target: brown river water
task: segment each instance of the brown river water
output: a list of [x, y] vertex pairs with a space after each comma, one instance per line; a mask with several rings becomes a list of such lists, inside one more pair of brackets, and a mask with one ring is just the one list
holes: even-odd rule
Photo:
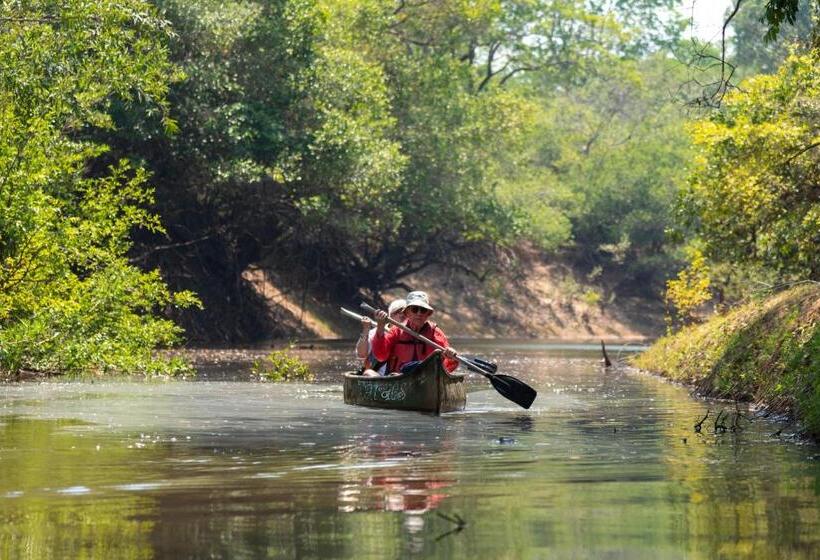
[[[194, 351], [200, 374], [196, 381], [74, 381], [0, 385], [0, 559], [365, 558], [609, 559], [658, 558], [820, 558], [820, 447], [792, 437], [795, 427], [731, 403], [694, 399], [687, 389], [639, 372], [603, 370], [598, 346], [506, 341], [457, 341], [456, 347], [498, 362], [500, 371], [521, 378], [540, 392], [531, 410], [524, 410], [500, 397], [482, 377], [471, 377], [466, 411], [440, 416], [356, 407], [343, 404], [339, 373], [352, 367], [352, 341], [320, 343], [302, 353], [319, 375], [314, 384], [256, 382], [247, 372], [259, 350]], [[738, 429], [715, 433], [713, 418], [723, 409]], [[612, 345], [610, 358], [633, 350]], [[692, 426], [711, 410], [699, 434]]]

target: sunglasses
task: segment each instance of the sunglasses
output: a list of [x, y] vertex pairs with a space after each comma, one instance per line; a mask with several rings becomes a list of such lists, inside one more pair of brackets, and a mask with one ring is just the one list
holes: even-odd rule
[[425, 308], [418, 306], [410, 306], [405, 309], [406, 313], [407, 312], [418, 314], [427, 314], [431, 313], [431, 311]]

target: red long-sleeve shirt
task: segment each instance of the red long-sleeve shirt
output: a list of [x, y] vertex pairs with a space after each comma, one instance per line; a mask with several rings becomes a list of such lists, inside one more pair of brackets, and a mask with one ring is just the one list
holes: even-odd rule
[[[416, 360], [422, 361], [436, 349], [424, 343], [400, 329], [394, 328], [385, 333], [378, 331], [373, 339], [371, 349], [375, 358], [380, 361], [387, 361], [388, 372], [399, 371], [405, 363]], [[449, 347], [448, 339], [441, 329], [429, 322], [425, 322], [419, 333], [432, 341], [445, 348]], [[444, 357], [442, 363], [447, 372], [453, 372], [458, 366], [458, 360]]]

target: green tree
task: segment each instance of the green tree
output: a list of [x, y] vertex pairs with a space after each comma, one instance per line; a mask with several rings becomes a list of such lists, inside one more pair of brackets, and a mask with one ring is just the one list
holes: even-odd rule
[[692, 134], [699, 151], [695, 168], [683, 200], [683, 206], [688, 226], [703, 238], [708, 256], [715, 261], [759, 267], [776, 272], [782, 279], [799, 278], [817, 279], [820, 272], [820, 198], [817, 193], [820, 174], [820, 108], [816, 102], [820, 93], [820, 73], [818, 69], [818, 50], [803, 54], [790, 56], [775, 76], [755, 76], [742, 84], [742, 90], [727, 96], [723, 108], [709, 119], [692, 124]]
[[719, 108], [726, 93], [736, 88], [742, 79], [758, 71], [768, 73], [773, 72], [795, 43], [804, 49], [812, 45], [818, 48], [818, 33], [813, 23], [820, 14], [820, 2], [811, 0], [736, 0], [728, 7], [722, 21], [723, 28], [718, 45], [710, 41], [701, 42], [693, 38], [691, 42], [682, 44], [676, 57], [688, 59], [693, 72], [690, 82], [699, 86], [699, 90], [689, 101], [690, 105], [715, 109]]
[[610, 59], [582, 84], [545, 98], [541, 102], [539, 124], [532, 134], [528, 152], [529, 166], [534, 170], [531, 182], [505, 184], [505, 194], [525, 210], [527, 232], [546, 249], [565, 248], [587, 267], [604, 266], [609, 270], [618, 270], [626, 284], [640, 285], [644, 294], [648, 288], [661, 289], [664, 278], [675, 259], [669, 254], [670, 242], [665, 232], [673, 218], [677, 193], [686, 176], [689, 156], [689, 140], [680, 132], [687, 119], [675, 96], [685, 70], [681, 65], [661, 53], [636, 59]]
[[[574, 198], [564, 185], [556, 185], [542, 165], [533, 165], [530, 147], [533, 132], [545, 124], [539, 104], [590, 80], [589, 76], [614, 61], [648, 52], [647, 40], [631, 26], [652, 16], [669, 2], [597, 3], [546, 0], [533, 2], [400, 2], [396, 8], [379, 2], [358, 2], [342, 7], [331, 1], [336, 18], [350, 22], [343, 26], [347, 43], [384, 68], [396, 123], [396, 136], [409, 161], [401, 185], [385, 199], [394, 210], [392, 222], [355, 253], [367, 256], [361, 271], [375, 271], [374, 286], [384, 286], [434, 262], [471, 268], [469, 255], [486, 255], [489, 247], [531, 236], [543, 248], [554, 249], [569, 237], [568, 201]], [[676, 25], [671, 23], [666, 39], [674, 36]], [[471, 262], [490, 262], [485, 257]]]
[[[640, 57], [658, 47], [637, 30], [641, 22], [657, 21], [656, 9], [671, 6], [670, 0], [588, 3], [577, 0], [448, 2], [316, 1], [238, 2], [163, 0], [158, 3], [178, 34], [171, 42], [171, 57], [189, 78], [173, 86], [169, 96], [180, 131], [172, 138], [162, 136], [160, 122], [144, 124], [132, 107], [118, 107], [114, 117], [120, 129], [102, 138], [116, 149], [97, 162], [101, 165], [134, 153], [151, 170], [158, 185], [156, 208], [168, 227], [164, 236], [140, 236], [139, 262], [166, 270], [172, 286], [181, 286], [192, 279], [206, 303], [206, 314], [195, 322], [218, 328], [220, 338], [266, 332], [252, 304], [254, 296], [241, 280], [242, 271], [256, 262], [336, 296], [353, 297], [362, 289], [376, 296], [386, 288], [398, 286], [406, 276], [435, 263], [474, 270], [474, 263], [492, 263], [492, 251], [528, 236], [553, 249], [568, 238], [571, 221], [564, 200], [531, 204], [545, 168], [531, 166], [528, 145], [543, 113], [538, 104], [589, 80], [594, 71], [622, 58]], [[531, 185], [529, 197], [511, 196], [519, 185]]]
[[406, 159], [392, 135], [393, 122], [382, 69], [365, 59], [357, 50], [324, 39], [335, 23], [312, 1], [242, 2], [164, 0], [157, 2], [177, 33], [170, 42], [171, 59], [182, 68], [188, 78], [171, 86], [169, 95], [180, 132], [170, 137], [163, 134], [160, 122], [147, 122], [133, 135], [134, 108], [122, 107], [114, 116], [120, 127], [102, 138], [116, 148], [107, 158], [135, 155], [153, 172], [157, 186], [157, 209], [169, 229], [161, 236], [140, 236], [139, 259], [147, 266], [160, 266], [174, 287], [192, 282], [207, 305], [202, 317], [182, 316], [190, 324], [207, 325], [200, 336], [225, 338], [258, 336], [266, 332], [261, 313], [254, 313], [254, 295], [240, 277], [249, 264], [263, 262], [279, 270], [329, 284], [335, 278], [345, 278], [356, 257], [346, 249], [347, 240], [365, 238], [374, 226], [385, 221], [384, 196], [399, 183]]
[[761, 40], [769, 30], [767, 22], [761, 20], [761, 16], [765, 11], [765, 0], [746, 0], [730, 24], [733, 31], [732, 42], [733, 48], [732, 63], [736, 65], [743, 74], [748, 76], [757, 73], [773, 74], [789, 54], [789, 48], [798, 45], [804, 47], [809, 46], [813, 30], [811, 13], [813, 0], [800, 0], [799, 7], [792, 24], [780, 29], [776, 37], [768, 41]]
[[0, 17], [0, 203], [0, 371], [13, 374], [23, 368], [56, 372], [119, 371], [175, 371], [182, 364], [154, 358], [153, 349], [178, 341], [180, 329], [154, 315], [162, 307], [193, 304], [191, 293], [170, 294], [156, 271], [145, 273], [131, 265], [126, 257], [132, 228], [161, 229], [157, 219], [144, 208], [153, 199], [144, 170], [116, 160], [98, 174], [88, 174], [86, 164], [106, 150], [105, 146], [80, 139], [84, 130], [113, 126], [108, 111], [115, 98], [125, 103], [151, 99], [151, 107], [169, 128], [174, 124], [167, 116], [167, 83], [176, 72], [168, 62], [164, 43], [168, 28], [149, 5], [137, 0], [88, 2], [43, 0], [27, 2], [3, 2]]
[[[768, 25], [768, 27], [765, 37], [767, 41], [774, 41], [780, 33], [784, 22], [794, 26], [801, 18], [801, 0], [769, 0], [766, 4], [760, 20]], [[805, 9], [811, 6], [811, 2], [807, 5], [803, 3], [802, 8]], [[814, 8], [817, 9], [820, 5], [814, 0]]]

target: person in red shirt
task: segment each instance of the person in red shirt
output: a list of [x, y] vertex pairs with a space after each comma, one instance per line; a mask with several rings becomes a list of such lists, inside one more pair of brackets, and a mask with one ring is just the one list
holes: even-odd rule
[[[431, 354], [435, 349], [398, 328], [385, 332], [382, 328], [388, 316], [386, 312], [379, 310], [376, 314], [377, 324], [376, 333], [372, 341], [371, 350], [377, 360], [387, 362], [387, 371], [393, 374], [402, 373]], [[424, 291], [414, 291], [409, 293], [405, 299], [406, 304], [405, 311], [406, 320], [404, 324], [409, 328], [444, 347], [443, 356], [443, 366], [450, 373], [458, 367], [458, 362], [455, 358], [457, 352], [451, 347], [445, 334], [437, 325], [429, 320], [434, 310], [430, 304], [428, 296]]]

